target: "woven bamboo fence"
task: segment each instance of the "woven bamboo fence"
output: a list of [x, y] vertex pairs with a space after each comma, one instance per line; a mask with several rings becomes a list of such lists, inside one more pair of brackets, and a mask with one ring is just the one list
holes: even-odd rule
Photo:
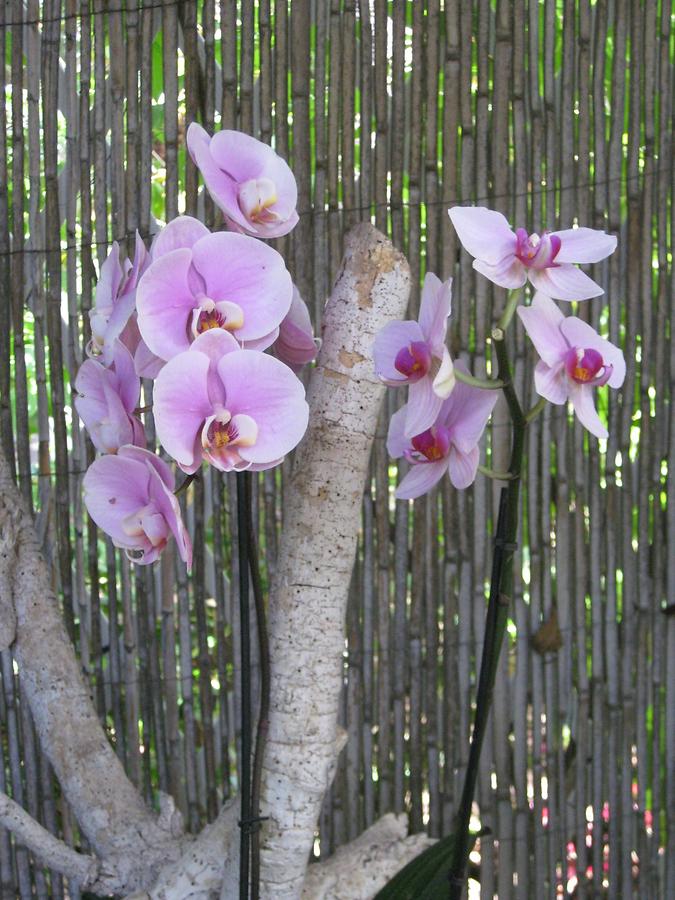
[[[172, 793], [192, 830], [213, 818], [223, 798], [236, 791], [238, 669], [234, 490], [207, 471], [186, 506], [197, 554], [192, 578], [168, 553], [154, 569], [134, 569], [98, 534], [81, 503], [81, 479], [94, 454], [71, 403], [98, 272], [114, 238], [129, 252], [136, 228], [145, 239], [181, 210], [220, 224], [185, 153], [184, 130], [195, 118], [207, 128], [237, 127], [270, 143], [290, 161], [299, 185], [300, 222], [291, 237], [276, 242], [318, 323], [350, 225], [370, 219], [408, 255], [416, 286], [426, 270], [455, 279], [450, 348], [479, 374], [486, 372], [485, 340], [504, 293], [475, 276], [445, 212], [454, 203], [490, 205], [531, 230], [584, 224], [618, 234], [619, 250], [591, 273], [607, 290], [603, 298], [579, 306], [578, 313], [624, 348], [629, 371], [623, 390], [599, 397], [609, 421], [609, 441], [591, 439], [562, 407], [549, 407], [530, 429], [516, 591], [479, 780], [477, 815], [486, 832], [473, 859], [482, 897], [664, 897], [675, 882], [675, 506], [666, 503], [674, 466], [672, 302], [674, 37], [668, 0], [495, 0], [280, 0], [153, 0], [6, 0], [0, 6], [0, 95], [0, 425], [2, 442], [36, 523], [101, 720], [130, 776], [152, 803], [160, 789]], [[342, 716], [349, 738], [321, 817], [315, 852], [324, 857], [389, 810], [409, 812], [411, 829], [442, 835], [450, 829], [467, 759], [473, 692], [481, 647], [495, 488], [486, 478], [464, 493], [446, 485], [415, 505], [392, 500], [394, 474], [383, 440], [398, 398], [389, 397], [374, 448], [348, 616]], [[49, 829], [81, 847], [77, 825], [60, 795], [37, 741], [10, 651], [2, 653], [0, 705], [0, 785]], [[0, 877], [4, 898], [79, 896], [0, 830]], [[287, 462], [280, 473], [266, 472], [257, 485], [256, 512], [267, 575], [274, 570]], [[514, 341], [519, 391], [533, 403], [533, 355], [520, 329]], [[505, 419], [498, 412], [489, 437], [493, 464], [504, 451]]]

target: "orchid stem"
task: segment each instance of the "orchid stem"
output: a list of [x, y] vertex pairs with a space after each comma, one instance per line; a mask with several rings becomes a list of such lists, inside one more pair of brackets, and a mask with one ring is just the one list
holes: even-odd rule
[[469, 757], [461, 798], [455, 822], [453, 850], [449, 874], [450, 900], [460, 900], [464, 888], [469, 851], [471, 846], [470, 819], [483, 742], [487, 729], [500, 651], [506, 629], [507, 618], [513, 585], [513, 557], [516, 547], [519, 512], [520, 476], [522, 472], [525, 441], [526, 420], [511, 380], [511, 369], [503, 334], [517, 303], [512, 298], [492, 334], [496, 349], [499, 377], [504, 383], [504, 393], [513, 424], [512, 444], [508, 483], [501, 491], [498, 519], [495, 533], [490, 590], [486, 617], [483, 649], [476, 700], [476, 705]]
[[198, 472], [194, 472], [196, 473], [188, 474], [179, 486], [174, 492], [174, 496], [178, 496], [185, 492], [192, 482], [196, 480], [199, 476]]
[[241, 665], [241, 748], [240, 771], [240, 845], [239, 896], [240, 900], [249, 900], [249, 891], [251, 808], [251, 745], [252, 741], [251, 688], [250, 630], [249, 605], [249, 561], [247, 536], [250, 499], [249, 472], [241, 472], [236, 475], [237, 497], [237, 533], [239, 573], [240, 643]]
[[546, 398], [541, 397], [535, 405], [529, 410], [525, 416], [525, 419], [528, 424], [536, 418], [543, 410], [546, 405]]
[[[257, 544], [254, 532], [251, 497], [249, 496], [246, 534], [253, 592], [255, 605], [260, 661], [260, 704], [253, 762], [251, 801], [251, 815], [253, 823], [251, 838], [251, 900], [259, 900], [260, 888], [260, 825], [262, 821], [260, 814], [260, 800], [262, 776], [262, 765], [269, 724], [270, 692], [271, 675], [270, 670], [269, 641], [266, 622], [265, 604], [258, 560]], [[251, 478], [247, 486], [251, 489]]]
[[496, 327], [502, 333], [506, 331], [512, 319], [516, 309], [522, 297], [522, 289], [518, 289], [510, 292], [510, 294], [504, 309]]
[[510, 472], [497, 472], [479, 464], [478, 470], [485, 476], [491, 479], [496, 480], [508, 481], [512, 480], [516, 477]]
[[454, 374], [456, 380], [480, 389], [493, 390], [499, 390], [504, 388], [504, 382], [498, 379], [483, 379], [464, 372], [455, 367]]

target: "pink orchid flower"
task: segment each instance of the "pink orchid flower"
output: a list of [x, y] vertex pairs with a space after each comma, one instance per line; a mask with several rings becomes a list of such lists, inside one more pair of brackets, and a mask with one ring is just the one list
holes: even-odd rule
[[90, 436], [95, 447], [102, 453], [115, 453], [120, 446], [127, 444], [146, 447], [146, 440], [143, 425], [133, 413], [138, 404], [140, 395], [140, 380], [135, 371], [133, 360], [129, 351], [119, 339], [114, 342], [112, 368], [107, 368], [95, 359], [85, 360], [79, 369], [74, 385], [78, 393], [75, 402], [76, 409]]
[[175, 485], [173, 473], [164, 461], [147, 450], [132, 446], [122, 446], [116, 456], [103, 456], [94, 461], [85, 475], [83, 481], [85, 504], [93, 520], [133, 562], [144, 565], [154, 562], [167, 544], [172, 533], [175, 537], [179, 553], [190, 571], [192, 559], [192, 549], [190, 539], [182, 520], [179, 505], [173, 493]]
[[427, 273], [423, 287], [418, 321], [398, 321], [389, 323], [377, 334], [373, 348], [375, 371], [379, 378], [390, 387], [409, 385], [409, 396], [406, 411], [405, 435], [409, 437], [421, 433], [435, 421], [444, 400], [450, 395], [455, 383], [452, 361], [445, 345], [447, 321], [451, 311], [451, 278], [443, 283], [432, 273]]
[[136, 290], [139, 280], [150, 262], [145, 245], [137, 231], [135, 253], [133, 264], [128, 258], [121, 262], [118, 242], [113, 242], [110, 252], [101, 267], [101, 272], [95, 295], [95, 304], [89, 312], [92, 337], [87, 347], [87, 354], [93, 358], [100, 358], [106, 366], [110, 366], [113, 361], [115, 342], [119, 339], [134, 356], [141, 339], [135, 320]]
[[[478, 443], [498, 398], [495, 391], [479, 389], [458, 381], [449, 397], [443, 402], [437, 417], [431, 427], [410, 438], [406, 434], [407, 410], [405, 406], [398, 410], [391, 419], [387, 442], [388, 454], [394, 458], [405, 458], [412, 467], [396, 489], [397, 499], [414, 499], [427, 492], [438, 483], [447, 472], [453, 485], [460, 490], [468, 487], [475, 480], [479, 459]], [[455, 366], [462, 372], [468, 372], [466, 365], [456, 361]]]
[[623, 383], [626, 371], [625, 361], [621, 350], [603, 338], [589, 325], [576, 317], [565, 317], [549, 297], [537, 292], [530, 307], [519, 307], [517, 311], [526, 330], [541, 358], [535, 369], [535, 387], [538, 394], [556, 405], [562, 405], [569, 399], [579, 420], [591, 433], [600, 438], [605, 438], [609, 435], [596, 411], [593, 399], [593, 388], [605, 384], [618, 389]]
[[301, 439], [307, 427], [308, 411], [303, 385], [290, 369], [272, 356], [253, 350], [242, 350], [226, 331], [214, 331], [201, 334], [188, 350], [174, 357], [164, 366], [155, 383], [153, 398], [153, 409], [158, 438], [166, 450], [186, 473], [196, 472], [203, 459], [222, 471], [267, 469], [276, 465]]
[[232, 233], [211, 233], [195, 219], [180, 217], [169, 224], [154, 242], [152, 250], [152, 263], [141, 279], [137, 294], [138, 323], [141, 334], [150, 351], [165, 361], [185, 351], [196, 337], [210, 329], [221, 329], [231, 333], [249, 349], [265, 349], [277, 338], [279, 326], [291, 306], [293, 285], [282, 257], [276, 250], [250, 237]]
[[223, 129], [212, 137], [199, 125], [193, 122], [187, 130], [187, 147], [214, 201], [223, 212], [230, 227], [234, 230], [260, 238], [276, 238], [289, 233], [298, 222], [296, 181], [288, 164], [267, 145], [241, 132]]
[[121, 264], [118, 245], [115, 241], [107, 258], [101, 268], [101, 276], [97, 285], [95, 306], [89, 312], [92, 337], [86, 349], [89, 356], [102, 361], [105, 366], [112, 366], [115, 342], [119, 339], [133, 355], [136, 373], [141, 377], [154, 378], [164, 362], [149, 351], [138, 330], [136, 307], [136, 292], [139, 281], [150, 263], [150, 257], [137, 231], [135, 256], [133, 264], [127, 259]]
[[505, 217], [501, 213], [482, 207], [454, 207], [447, 212], [465, 249], [475, 258], [473, 267], [496, 284], [509, 289], [521, 288], [529, 278], [536, 289], [551, 297], [562, 300], [582, 300], [601, 295], [604, 290], [573, 264], [598, 263], [615, 251], [617, 238], [604, 232], [583, 227], [559, 231], [528, 234], [524, 228], [518, 228], [514, 233]]
[[276, 356], [297, 374], [305, 365], [315, 359], [320, 345], [320, 340], [314, 337], [309, 311], [295, 284], [291, 306], [279, 329], [279, 335], [270, 349]]

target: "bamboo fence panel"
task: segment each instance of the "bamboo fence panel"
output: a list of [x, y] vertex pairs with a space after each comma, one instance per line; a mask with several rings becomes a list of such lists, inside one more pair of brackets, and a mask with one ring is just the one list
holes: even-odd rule
[[[221, 800], [236, 792], [239, 688], [236, 513], [232, 481], [208, 472], [181, 501], [195, 540], [195, 566], [190, 578], [170, 549], [154, 571], [134, 571], [87, 518], [81, 499], [82, 476], [94, 454], [73, 407], [74, 377], [84, 354], [98, 273], [114, 239], [132, 256], [136, 230], [145, 241], [178, 212], [198, 214], [213, 228], [222, 223], [184, 149], [187, 124], [242, 129], [276, 146], [298, 177], [300, 222], [292, 235], [277, 242], [319, 328], [323, 303], [339, 267], [345, 230], [370, 219], [407, 253], [415, 279], [409, 315], [416, 316], [424, 272], [455, 278], [450, 350], [482, 375], [492, 364], [484, 345], [503, 293], [475, 275], [445, 213], [455, 203], [487, 205], [532, 230], [586, 224], [619, 235], [619, 250], [590, 273], [607, 289], [604, 297], [579, 306], [577, 313], [623, 346], [629, 370], [623, 390], [599, 397], [611, 430], [607, 443], [590, 438], [561, 407], [551, 407], [531, 425], [513, 606], [479, 778], [476, 819], [486, 830], [471, 861], [484, 897], [664, 897], [675, 880], [675, 515], [669, 476], [675, 466], [672, 236], [675, 221], [672, 119], [675, 58], [671, 5], [663, 0], [456, 0], [118, 0], [4, 0], [0, 5], [1, 81], [0, 158], [0, 441], [36, 517], [36, 527], [103, 725], [130, 776], [151, 803], [168, 790], [193, 831], [215, 817]], [[322, 858], [388, 811], [409, 812], [411, 829], [448, 834], [465, 771], [485, 609], [484, 595], [497, 488], [483, 479], [461, 494], [446, 483], [415, 505], [393, 501], [393, 480], [401, 477], [386, 455], [387, 422], [402, 398], [389, 394], [378, 426], [349, 603], [341, 720], [349, 738], [322, 811], [314, 855]], [[9, 650], [0, 672], [0, 785], [48, 828], [79, 848], [84, 842], [42, 755]], [[0, 829], [0, 886], [2, 897], [78, 897]], [[254, 496], [264, 580], [274, 571], [288, 466], [261, 476]], [[526, 403], [533, 403], [533, 353], [520, 329], [512, 339], [517, 385]], [[486, 461], [503, 469], [506, 416], [498, 405], [487, 440]]]

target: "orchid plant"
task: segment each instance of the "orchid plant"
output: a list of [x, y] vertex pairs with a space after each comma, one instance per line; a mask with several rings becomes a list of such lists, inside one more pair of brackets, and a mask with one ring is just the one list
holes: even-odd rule
[[[206, 464], [221, 472], [251, 473], [277, 466], [302, 438], [310, 416], [299, 371], [316, 357], [318, 346], [307, 309], [279, 252], [260, 240], [286, 235], [298, 221], [296, 183], [290, 168], [272, 149], [249, 136], [227, 129], [211, 136], [194, 122], [187, 131], [188, 150], [229, 230], [213, 232], [192, 216], [178, 216], [161, 230], [148, 249], [137, 234], [134, 260], [122, 260], [116, 243], [103, 265], [90, 320], [91, 338], [75, 382], [77, 411], [99, 455], [84, 477], [84, 501], [93, 520], [136, 565], [156, 562], [172, 538], [189, 571], [193, 550], [176, 495]], [[481, 438], [502, 390], [514, 425], [509, 472], [490, 475], [506, 479], [495, 534], [495, 557], [469, 764], [452, 846], [451, 876], [452, 896], [460, 897], [469, 847], [469, 816], [506, 615], [503, 597], [511, 594], [525, 428], [547, 400], [559, 406], [569, 401], [581, 423], [597, 438], [608, 436], [593, 403], [595, 387], [621, 387], [626, 373], [622, 352], [577, 316], [564, 316], [553, 300], [579, 301], [600, 295], [603, 290], [576, 265], [601, 261], [616, 249], [615, 237], [587, 228], [529, 234], [523, 227], [513, 231], [503, 214], [483, 208], [456, 207], [448, 211], [463, 247], [474, 256], [474, 269], [511, 293], [492, 336], [499, 377], [486, 380], [473, 376], [462, 361], [453, 362], [445, 342], [453, 284], [427, 272], [417, 321], [390, 322], [377, 336], [373, 349], [374, 371], [387, 386], [408, 388], [407, 402], [392, 416], [387, 443], [389, 454], [407, 467], [395, 492], [398, 500], [418, 499], [448, 475], [455, 489], [468, 488], [478, 476]], [[541, 402], [526, 414], [514, 389], [505, 336], [516, 311], [540, 357], [533, 377]], [[251, 800], [246, 749], [242, 748], [242, 883], [248, 891], [248, 834], [258, 812]], [[150, 449], [141, 416], [152, 411], [162, 455]], [[248, 561], [240, 542], [241, 603], [248, 597]], [[140, 407], [141, 378], [154, 380], [152, 407]], [[527, 280], [536, 289], [530, 305], [520, 305]], [[171, 462], [187, 476], [177, 491]], [[243, 504], [247, 495], [238, 478], [238, 501]]]
[[[389, 454], [410, 464], [395, 493], [398, 499], [414, 499], [430, 491], [447, 473], [454, 488], [464, 489], [474, 482], [479, 468], [479, 441], [498, 398], [496, 391], [503, 390], [513, 426], [509, 472], [499, 474], [483, 469], [486, 475], [505, 480], [494, 535], [494, 557], [469, 761], [453, 833], [410, 864], [377, 895], [380, 900], [403, 896], [428, 897], [446, 895], [449, 865], [450, 898], [461, 898], [471, 840], [469, 824], [482, 744], [486, 731], [498, 659], [505, 631], [508, 606], [503, 599], [511, 597], [519, 511], [519, 490], [523, 467], [525, 429], [547, 401], [560, 406], [569, 401], [580, 423], [597, 438], [607, 438], [607, 431], [594, 406], [594, 390], [604, 385], [620, 388], [627, 372], [622, 352], [579, 317], [564, 315], [553, 300], [582, 301], [603, 294], [602, 288], [575, 265], [602, 261], [616, 249], [616, 237], [585, 227], [529, 234], [521, 227], [514, 232], [503, 214], [481, 207], [453, 207], [448, 214], [465, 249], [474, 257], [473, 268], [497, 285], [511, 291], [491, 338], [496, 356], [498, 378], [484, 379], [472, 376], [462, 362], [451, 362], [445, 343], [446, 322], [450, 311], [450, 280], [441, 287], [436, 275], [426, 274], [419, 321], [390, 323], [376, 337], [373, 349], [375, 372], [388, 387], [408, 386], [407, 402], [391, 418], [387, 444]], [[505, 336], [516, 312], [540, 357], [534, 372], [534, 386], [541, 400], [526, 413], [515, 390]], [[522, 305], [522, 289], [529, 279], [535, 291], [530, 305]], [[437, 872], [438, 881], [430, 881], [430, 872]]]
[[[248, 473], [276, 467], [303, 437], [308, 423], [309, 409], [299, 371], [316, 357], [318, 343], [313, 334], [309, 313], [279, 252], [261, 240], [286, 235], [298, 221], [296, 181], [289, 167], [269, 146], [236, 131], [222, 131], [211, 137], [195, 122], [188, 128], [187, 147], [229, 229], [213, 233], [193, 216], [178, 216], [155, 236], [149, 251], [137, 233], [134, 260], [121, 260], [117, 242], [103, 264], [89, 321], [91, 332], [86, 355], [75, 380], [75, 407], [99, 455], [83, 477], [84, 501], [92, 519], [136, 565], [155, 563], [173, 537], [180, 557], [191, 569], [192, 547], [176, 495], [191, 482], [204, 462], [220, 472], [237, 472], [238, 532], [241, 622], [248, 622], [248, 568], [256, 585]], [[255, 839], [259, 786], [251, 776], [251, 701], [248, 630], [241, 627], [242, 695], [240, 897], [249, 897], [249, 865], [256, 867]], [[141, 415], [151, 412], [163, 456], [150, 450]], [[154, 380], [152, 407], [140, 407], [141, 377]], [[264, 632], [264, 607], [256, 594], [259, 636]], [[188, 476], [177, 490], [171, 461]], [[262, 740], [258, 739], [256, 759], [262, 754]]]

